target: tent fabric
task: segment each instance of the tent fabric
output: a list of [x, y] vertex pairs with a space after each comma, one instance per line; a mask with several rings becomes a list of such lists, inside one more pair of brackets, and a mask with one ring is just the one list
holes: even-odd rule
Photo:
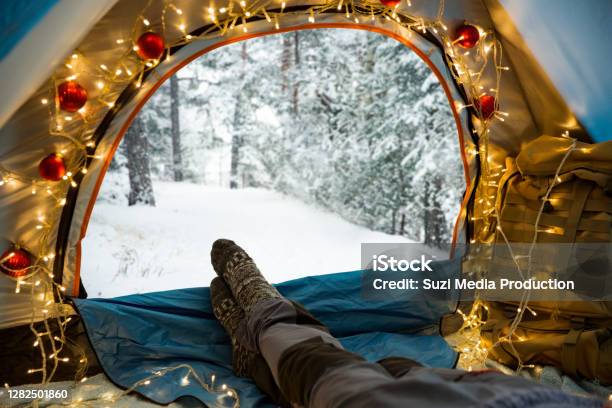
[[0, 60], [2, 60], [15, 46], [43, 17], [59, 0], [31, 0], [27, 1], [21, 0], [4, 0], [0, 5]]
[[[597, 141], [609, 137], [609, 67], [606, 43], [610, 29], [605, 17], [610, 14], [610, 2], [593, 1], [594, 7], [586, 7], [571, 1], [513, 2], [502, 0], [458, 0], [445, 3], [444, 20], [450, 28], [467, 21], [495, 33], [503, 45], [503, 63], [511, 69], [504, 73], [500, 85], [500, 108], [510, 115], [508, 120], [491, 122], [489, 156], [491, 165], [503, 165], [506, 157], [518, 154], [522, 145], [543, 134], [556, 136], [569, 127], [575, 136], [581, 127], [573, 114], [574, 109]], [[49, 108], [41, 104], [41, 99], [50, 97], [53, 76], [66, 71], [55, 70], [75, 49], [86, 58], [89, 67], [116, 64], [118, 56], [124, 54], [126, 45], [117, 43], [117, 39], [132, 39], [134, 23], [146, 5], [151, 3], [147, 13], [158, 17], [166, 3], [161, 0], [97, 1], [59, 0], [0, 62], [0, 85], [4, 97], [0, 101], [0, 163], [8, 169], [36, 178], [38, 163], [46, 154], [66, 148], [73, 154], [74, 150], [66, 138], [49, 135]], [[120, 139], [130, 120], [163, 77], [203, 51], [244, 37], [239, 29], [227, 34], [191, 42], [154, 68], [152, 73], [126, 103], [118, 106], [107, 127], [100, 128], [98, 119], [90, 122], [86, 135], [104, 128], [94, 153], [105, 160], [93, 160], [75, 190], [64, 182], [57, 194], [68, 199], [61, 213], [54, 202], [41, 194], [32, 195], [30, 182], [19, 182], [4, 186], [0, 201], [0, 247], [5, 248], [15, 242], [35, 254], [45, 253], [51, 248], [56, 248], [55, 271], [70, 294], [77, 294], [79, 286], [80, 241], [85, 237], [87, 220], [97, 189], [113, 150], [112, 145]], [[462, 91], [453, 84], [447, 62], [437, 47], [429, 40], [382, 18], [353, 25], [341, 14], [321, 15], [316, 24], [307, 24], [305, 15], [287, 16], [281, 23], [281, 30], [340, 23], [386, 33], [404, 39], [429, 58], [449, 86], [452, 101], [462, 101]], [[32, 301], [26, 290], [15, 294], [15, 281], [0, 275], [0, 328], [30, 323], [32, 313]], [[201, 4], [184, 0], [175, 0], [184, 12], [182, 17], [187, 27], [199, 27], [203, 25]], [[408, 7], [411, 14], [434, 19], [440, 5], [437, 1], [416, 1]], [[47, 248], [43, 245], [34, 215], [40, 211], [48, 214], [52, 227]], [[468, 110], [461, 110], [460, 128], [465, 136], [464, 147], [469, 153], [474, 147]], [[270, 23], [261, 20], [248, 23], [250, 36], [272, 33]], [[482, 75], [484, 89], [496, 86], [495, 67], [489, 63]], [[87, 74], [79, 78], [95, 100], [96, 95], [95, 76]], [[172, 24], [166, 33], [168, 44], [184, 35]], [[477, 167], [474, 155], [469, 157], [469, 179], [475, 180]], [[289, 9], [310, 3], [301, 0], [286, 2]], [[464, 208], [460, 220], [464, 220], [468, 211]]]
[[[9, 41], [12, 45], [5, 55], [0, 54], [0, 87], [3, 96], [0, 100], [0, 127], [4, 126], [11, 116], [19, 111], [30, 98], [37, 100], [48, 95], [46, 91], [40, 92], [39, 86], [48, 89], [50, 75], [79, 44], [83, 38], [111, 8], [117, 0], [99, 0], [93, 1], [71, 0], [30, 0], [26, 1], [12, 0], [2, 0], [0, 4], [0, 11], [8, 13], [12, 23], [20, 24], [20, 36]], [[0, 38], [0, 44], [5, 45], [4, 32]], [[14, 3], [15, 10], [9, 6]], [[42, 8], [47, 3], [47, 9]]]
[[612, 116], [610, 110], [612, 87], [612, 56], [609, 41], [612, 36], [612, 25], [610, 21], [612, 14], [612, 2], [608, 0], [592, 0], [587, 3], [570, 0], [500, 0], [503, 6], [534, 56], [544, 69], [571, 109], [586, 128], [596, 143], [612, 139]]
[[[260, 393], [250, 380], [233, 376], [231, 372], [231, 346], [228, 337], [213, 315], [208, 288], [191, 288], [186, 289], [129, 296], [111, 299], [73, 299], [74, 304], [82, 318], [93, 347], [105, 372], [116, 385], [126, 388], [160, 369], [186, 363], [192, 366], [201, 377], [208, 381], [214, 372], [218, 386], [224, 383], [238, 391], [242, 406], [272, 406], [270, 401]], [[407, 332], [437, 325], [441, 316], [453, 310], [453, 303], [412, 302], [410, 292], [378, 301], [366, 301], [360, 296], [362, 272], [357, 271], [303, 278], [276, 285], [282, 294], [303, 304], [318, 318], [324, 322], [347, 349], [356, 352], [373, 361], [390, 356], [402, 356], [412, 358], [430, 366], [452, 368], [458, 356], [439, 335], [407, 334]], [[188, 386], [180, 386], [187, 370], [178, 370], [152, 381], [150, 386], [137, 388], [138, 392], [155, 402], [166, 404], [182, 396], [192, 396], [207, 404], [214, 405], [218, 395], [208, 393], [192, 380]]]

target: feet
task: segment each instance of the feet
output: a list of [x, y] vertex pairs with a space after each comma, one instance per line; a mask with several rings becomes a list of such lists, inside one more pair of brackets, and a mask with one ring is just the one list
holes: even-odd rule
[[242, 309], [246, 315], [249, 315], [256, 304], [263, 300], [282, 297], [278, 291], [272, 285], [268, 283], [260, 272], [250, 256], [239, 246], [230, 240], [220, 239], [213, 243], [211, 254], [211, 259], [213, 267], [218, 275], [223, 278], [237, 302], [240, 309]]
[[241, 346], [236, 337], [236, 331], [240, 323], [245, 317], [244, 313], [236, 302], [231, 292], [221, 277], [217, 277], [212, 280], [210, 287], [211, 293], [211, 299], [214, 314], [230, 337], [232, 346], [232, 364], [234, 372], [239, 376], [245, 377], [249, 377], [253, 370], [253, 366], [257, 357], [257, 353], [252, 352]]
[[[237, 338], [238, 327], [244, 328], [244, 321], [251, 312], [254, 306], [262, 300], [282, 297], [278, 291], [264, 279], [253, 261], [243, 249], [230, 240], [221, 239], [214, 242], [211, 252], [211, 259], [213, 267], [218, 275], [211, 283], [211, 299], [215, 315], [231, 338], [233, 355], [232, 366], [237, 375], [252, 378], [259, 389], [272, 398], [276, 404], [282, 407], [288, 407], [292, 406], [281, 393], [269, 367], [267, 363], [259, 352], [253, 352], [241, 345]], [[300, 321], [304, 324], [323, 325], [313, 317], [298, 304], [294, 304]]]

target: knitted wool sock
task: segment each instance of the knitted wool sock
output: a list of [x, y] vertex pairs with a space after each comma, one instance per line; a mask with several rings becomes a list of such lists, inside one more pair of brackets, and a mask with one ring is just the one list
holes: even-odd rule
[[216, 273], [223, 278], [233, 294], [239, 306], [245, 313], [248, 316], [255, 305], [263, 300], [273, 298], [282, 298], [280, 294], [272, 285], [268, 283], [260, 272], [250, 256], [239, 246], [230, 240], [221, 239], [214, 242], [211, 252], [211, 260]]
[[211, 300], [214, 314], [224, 328], [231, 340], [232, 348], [232, 364], [234, 372], [239, 376], [248, 377], [252, 371], [252, 365], [254, 364], [257, 353], [252, 352], [243, 347], [237, 340], [236, 335], [236, 331], [241, 321], [245, 318], [244, 313], [237, 304], [231, 292], [221, 277], [217, 277], [212, 280], [210, 287], [211, 293]]
[[213, 311], [216, 317], [220, 322], [230, 337], [232, 345], [232, 366], [234, 371], [238, 376], [251, 378], [260, 390], [270, 397], [279, 407], [290, 407], [291, 405], [284, 397], [278, 387], [274, 379], [271, 371], [263, 357], [259, 352], [252, 352], [241, 345], [237, 340], [236, 331], [241, 322], [245, 318], [244, 313], [237, 304], [230, 290], [221, 277], [215, 277], [211, 283], [211, 300], [213, 307]]

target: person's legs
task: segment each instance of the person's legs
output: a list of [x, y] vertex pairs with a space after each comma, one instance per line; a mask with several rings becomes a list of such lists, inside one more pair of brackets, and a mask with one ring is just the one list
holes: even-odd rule
[[[481, 406], [578, 408], [602, 406], [602, 401], [574, 397], [557, 390], [516, 377], [493, 373], [484, 373], [479, 376], [459, 370], [424, 368], [404, 359], [386, 359], [377, 364], [367, 362], [360, 356], [345, 350], [323, 325], [298, 304], [285, 299], [264, 279], [249, 256], [230, 240], [216, 241], [211, 254], [215, 270], [224, 277], [238, 304], [245, 312], [245, 317], [236, 330], [236, 337], [239, 344], [252, 351], [260, 351], [283, 395], [295, 405], [317, 407], [349, 407], [354, 408], [378, 406], [393, 407], [420, 406], [452, 407]], [[257, 289], [247, 287], [252, 282]]]

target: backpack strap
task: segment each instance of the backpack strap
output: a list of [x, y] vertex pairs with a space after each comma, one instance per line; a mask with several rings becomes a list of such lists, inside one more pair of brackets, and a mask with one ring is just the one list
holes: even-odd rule
[[561, 351], [561, 364], [564, 371], [570, 375], [575, 377], [577, 374], [577, 344], [579, 341], [581, 335], [585, 329], [586, 325], [586, 318], [578, 316], [572, 316], [570, 319], [571, 328], [565, 337], [564, 340]]
[[594, 182], [582, 181], [575, 182], [574, 199], [573, 204], [569, 211], [564, 233], [564, 237], [567, 241], [565, 242], [575, 242], [578, 226], [588, 197], [594, 186]]
[[577, 373], [577, 344], [584, 329], [576, 329], [572, 328], [565, 337], [561, 350], [561, 364], [563, 371], [571, 376], [576, 377]]

